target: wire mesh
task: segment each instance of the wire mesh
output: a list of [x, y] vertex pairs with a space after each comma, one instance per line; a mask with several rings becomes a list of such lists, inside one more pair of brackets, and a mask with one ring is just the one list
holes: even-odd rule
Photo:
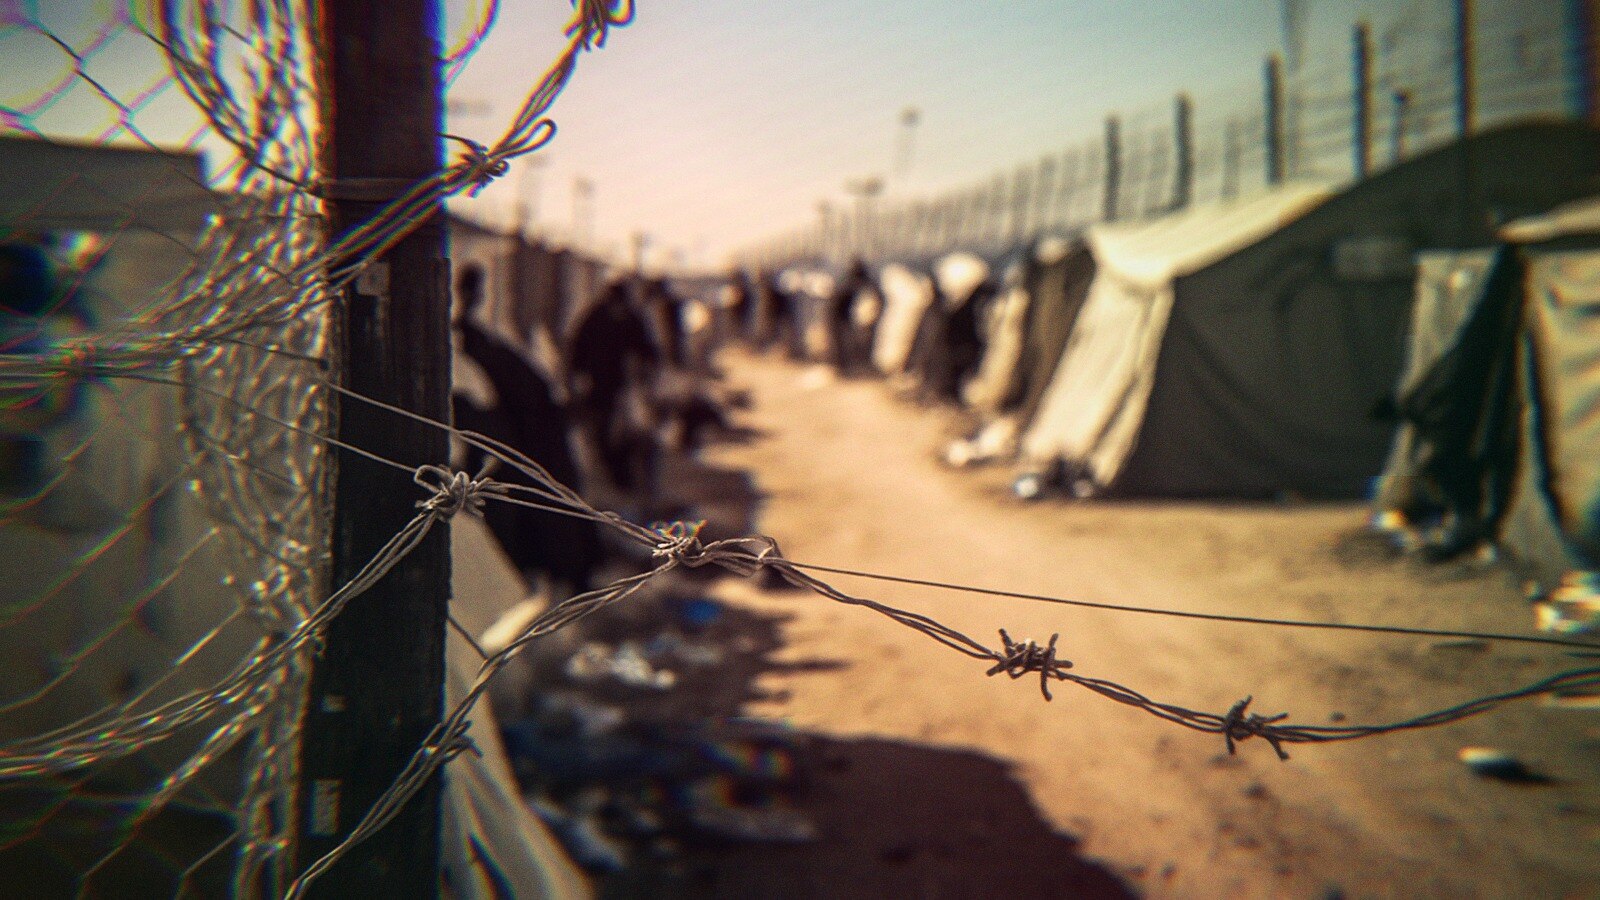
[[[13, 466], [0, 524], [7, 559], [0, 650], [17, 663], [0, 706], [0, 784], [7, 823], [0, 864], [11, 883], [41, 892], [98, 895], [131, 884], [153, 893], [223, 893], [282, 880], [305, 656], [294, 657], [222, 698], [207, 690], [302, 617], [317, 588], [325, 544], [322, 450], [308, 435], [324, 428], [327, 397], [317, 385], [324, 338], [317, 282], [286, 279], [319, 252], [320, 209], [299, 187], [309, 181], [314, 93], [303, 53], [306, 10], [288, 2], [245, 7], [120, 5], [89, 10], [38, 3], [6, 6], [0, 16], [0, 52], [8, 61], [7, 91], [0, 109], [0, 164], [8, 197], [0, 222], [7, 253], [35, 269], [41, 303], [5, 310], [5, 450]], [[262, 409], [303, 431], [270, 427], [240, 409]]]
[[[8, 887], [41, 896], [114, 894], [132, 884], [143, 894], [277, 894], [288, 885], [299, 721], [308, 669], [320, 625], [351, 585], [329, 595], [325, 579], [330, 353], [325, 312], [329, 296], [451, 194], [474, 189], [547, 140], [554, 129], [543, 115], [572, 73], [577, 57], [630, 15], [609, 3], [581, 2], [564, 53], [535, 85], [506, 134], [491, 147], [468, 141], [461, 161], [417, 185], [366, 225], [328, 243], [314, 168], [318, 87], [308, 55], [317, 10], [300, 0], [162, 2], [85, 7], [37, 3], [0, 4], [0, 55], [8, 60], [0, 113], [0, 273], [6, 280], [0, 324], [0, 542], [4, 547], [0, 645], [16, 672], [0, 696], [0, 865]], [[489, 0], [445, 56], [446, 78], [454, 77], [492, 25], [499, 5]]]

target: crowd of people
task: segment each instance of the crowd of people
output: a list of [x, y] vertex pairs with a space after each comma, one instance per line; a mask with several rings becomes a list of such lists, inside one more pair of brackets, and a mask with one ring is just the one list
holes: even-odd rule
[[[645, 522], [671, 513], [660, 488], [663, 452], [700, 446], [708, 429], [727, 425], [720, 404], [709, 389], [705, 369], [695, 361], [685, 323], [689, 303], [666, 280], [629, 274], [611, 280], [592, 303], [580, 311], [559, 348], [559, 361], [542, 369], [532, 362], [527, 349], [490, 332], [478, 315], [484, 300], [484, 271], [469, 264], [457, 278], [455, 311], [459, 353], [481, 374], [478, 391], [458, 388], [452, 398], [455, 424], [518, 449], [544, 467], [556, 480], [581, 492], [599, 486], [621, 509]], [[509, 504], [490, 504], [484, 519], [511, 561], [531, 582], [546, 581], [558, 598], [589, 589], [605, 552], [597, 526], [588, 520]], [[486, 463], [483, 452], [467, 446], [462, 467], [475, 473]], [[526, 481], [525, 476], [502, 467], [493, 473], [498, 480]]]

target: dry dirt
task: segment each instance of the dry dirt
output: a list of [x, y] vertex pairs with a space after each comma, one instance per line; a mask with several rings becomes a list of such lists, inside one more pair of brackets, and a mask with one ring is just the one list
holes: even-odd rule
[[[823, 765], [807, 800], [822, 835], [810, 848], [759, 848], [701, 858], [700, 894], [727, 896], [1107, 896], [1127, 893], [1159, 897], [1600, 897], [1600, 713], [1525, 700], [1461, 723], [1337, 744], [1295, 746], [1284, 763], [1259, 739], [1227, 756], [1220, 737], [1188, 731], [1062, 683], [1047, 704], [1034, 679], [984, 678], [985, 667], [865, 609], [726, 578], [710, 589], [745, 614], [776, 624], [774, 649], [741, 713], [784, 719], [817, 739]], [[1004, 470], [947, 471], [934, 456], [955, 425], [951, 413], [902, 403], [879, 381], [828, 382], [821, 371], [737, 353], [726, 358], [731, 386], [749, 390], [754, 403], [737, 417], [752, 439], [707, 449], [707, 477], [755, 489], [754, 525], [799, 561], [1089, 600], [1281, 617], [1533, 633], [1519, 580], [1493, 564], [1425, 567], [1358, 538], [1367, 511], [1359, 504], [1023, 503], [1009, 497]], [[1518, 685], [1585, 663], [1550, 648], [1219, 624], [1097, 611], [828, 576], [838, 587], [929, 615], [989, 643], [1000, 629], [1042, 641], [1054, 632], [1077, 673], [1118, 681], [1157, 699], [1219, 713], [1247, 694], [1254, 710], [1309, 724], [1389, 722]], [[1456, 757], [1469, 744], [1511, 751], [1548, 780], [1518, 785], [1474, 776]]]

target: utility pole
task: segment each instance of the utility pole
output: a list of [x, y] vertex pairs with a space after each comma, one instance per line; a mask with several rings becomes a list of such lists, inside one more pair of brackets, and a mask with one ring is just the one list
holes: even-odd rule
[[[450, 579], [449, 528], [443, 523], [370, 590], [354, 598], [327, 628], [323, 649], [313, 664], [301, 740], [300, 777], [296, 808], [296, 871], [301, 871], [341, 842], [391, 784], [440, 719], [443, 705], [444, 641]], [[323, 0], [318, 51], [330, 94], [324, 98], [320, 165], [332, 235], [346, 234], [415, 182], [440, 170], [442, 122], [437, 0]], [[442, 217], [436, 207], [421, 224], [332, 299], [334, 347], [346, 389], [443, 422], [450, 416], [449, 286]], [[387, 826], [356, 847], [312, 886], [314, 897], [433, 898], [439, 893], [439, 786], [435, 779], [416, 794]], [[342, 450], [336, 455], [332, 542], [332, 586], [345, 585], [417, 512], [418, 489], [408, 474]], [[411, 465], [445, 463], [449, 454], [445, 433], [347, 398], [339, 400], [336, 431], [341, 441]]]

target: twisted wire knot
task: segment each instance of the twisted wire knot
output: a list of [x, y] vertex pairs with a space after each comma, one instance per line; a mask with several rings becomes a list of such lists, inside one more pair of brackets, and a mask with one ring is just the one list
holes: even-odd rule
[[999, 629], [1003, 644], [1002, 652], [995, 655], [996, 663], [986, 674], [992, 676], [1003, 672], [1015, 680], [1035, 670], [1041, 674], [1040, 687], [1046, 701], [1053, 700], [1048, 683], [1051, 677], [1066, 680], [1061, 670], [1073, 667], [1071, 661], [1056, 659], [1058, 633], [1052, 635], [1047, 645], [1041, 646], [1031, 639], [1024, 641], [1014, 641], [1004, 629]]
[[468, 192], [468, 196], [475, 196], [495, 179], [505, 175], [509, 170], [509, 160], [503, 155], [491, 152], [485, 145], [467, 138], [445, 133], [444, 137], [461, 143], [464, 147], [462, 154], [461, 163], [466, 166], [465, 175], [474, 185]]
[[707, 557], [728, 571], [743, 577], [750, 577], [767, 565], [779, 564], [781, 568], [789, 565], [783, 558], [775, 539], [764, 535], [755, 535], [745, 537], [714, 542], [706, 548]]
[[635, 13], [633, 0], [573, 0], [574, 16], [563, 33], [569, 37], [582, 34], [585, 44], [598, 49], [604, 46], [609, 28], [625, 26], [631, 22]]
[[656, 523], [649, 528], [660, 537], [652, 552], [653, 558], [665, 558], [688, 567], [697, 567], [707, 562], [707, 549], [699, 539], [699, 533], [706, 523], [704, 519], [690, 523], [679, 520], [669, 523]]
[[433, 497], [417, 502], [416, 506], [447, 520], [463, 510], [476, 514], [481, 514], [488, 496], [502, 494], [502, 486], [486, 477], [475, 479], [462, 472], [453, 472], [446, 468], [434, 465], [425, 465], [418, 468], [414, 474], [415, 483], [434, 492]]
[[465, 752], [469, 752], [480, 759], [484, 756], [481, 748], [465, 732], [465, 726], [470, 726], [470, 721], [465, 724], [461, 733], [453, 735], [440, 744], [436, 749], [447, 763]]
[[1230, 756], [1236, 752], [1236, 741], [1242, 741], [1253, 736], [1260, 736], [1271, 745], [1281, 760], [1289, 760], [1289, 755], [1282, 749], [1280, 737], [1272, 726], [1287, 717], [1287, 712], [1267, 717], [1254, 713], [1244, 714], [1253, 697], [1247, 696], [1232, 706], [1222, 719], [1220, 727]]

